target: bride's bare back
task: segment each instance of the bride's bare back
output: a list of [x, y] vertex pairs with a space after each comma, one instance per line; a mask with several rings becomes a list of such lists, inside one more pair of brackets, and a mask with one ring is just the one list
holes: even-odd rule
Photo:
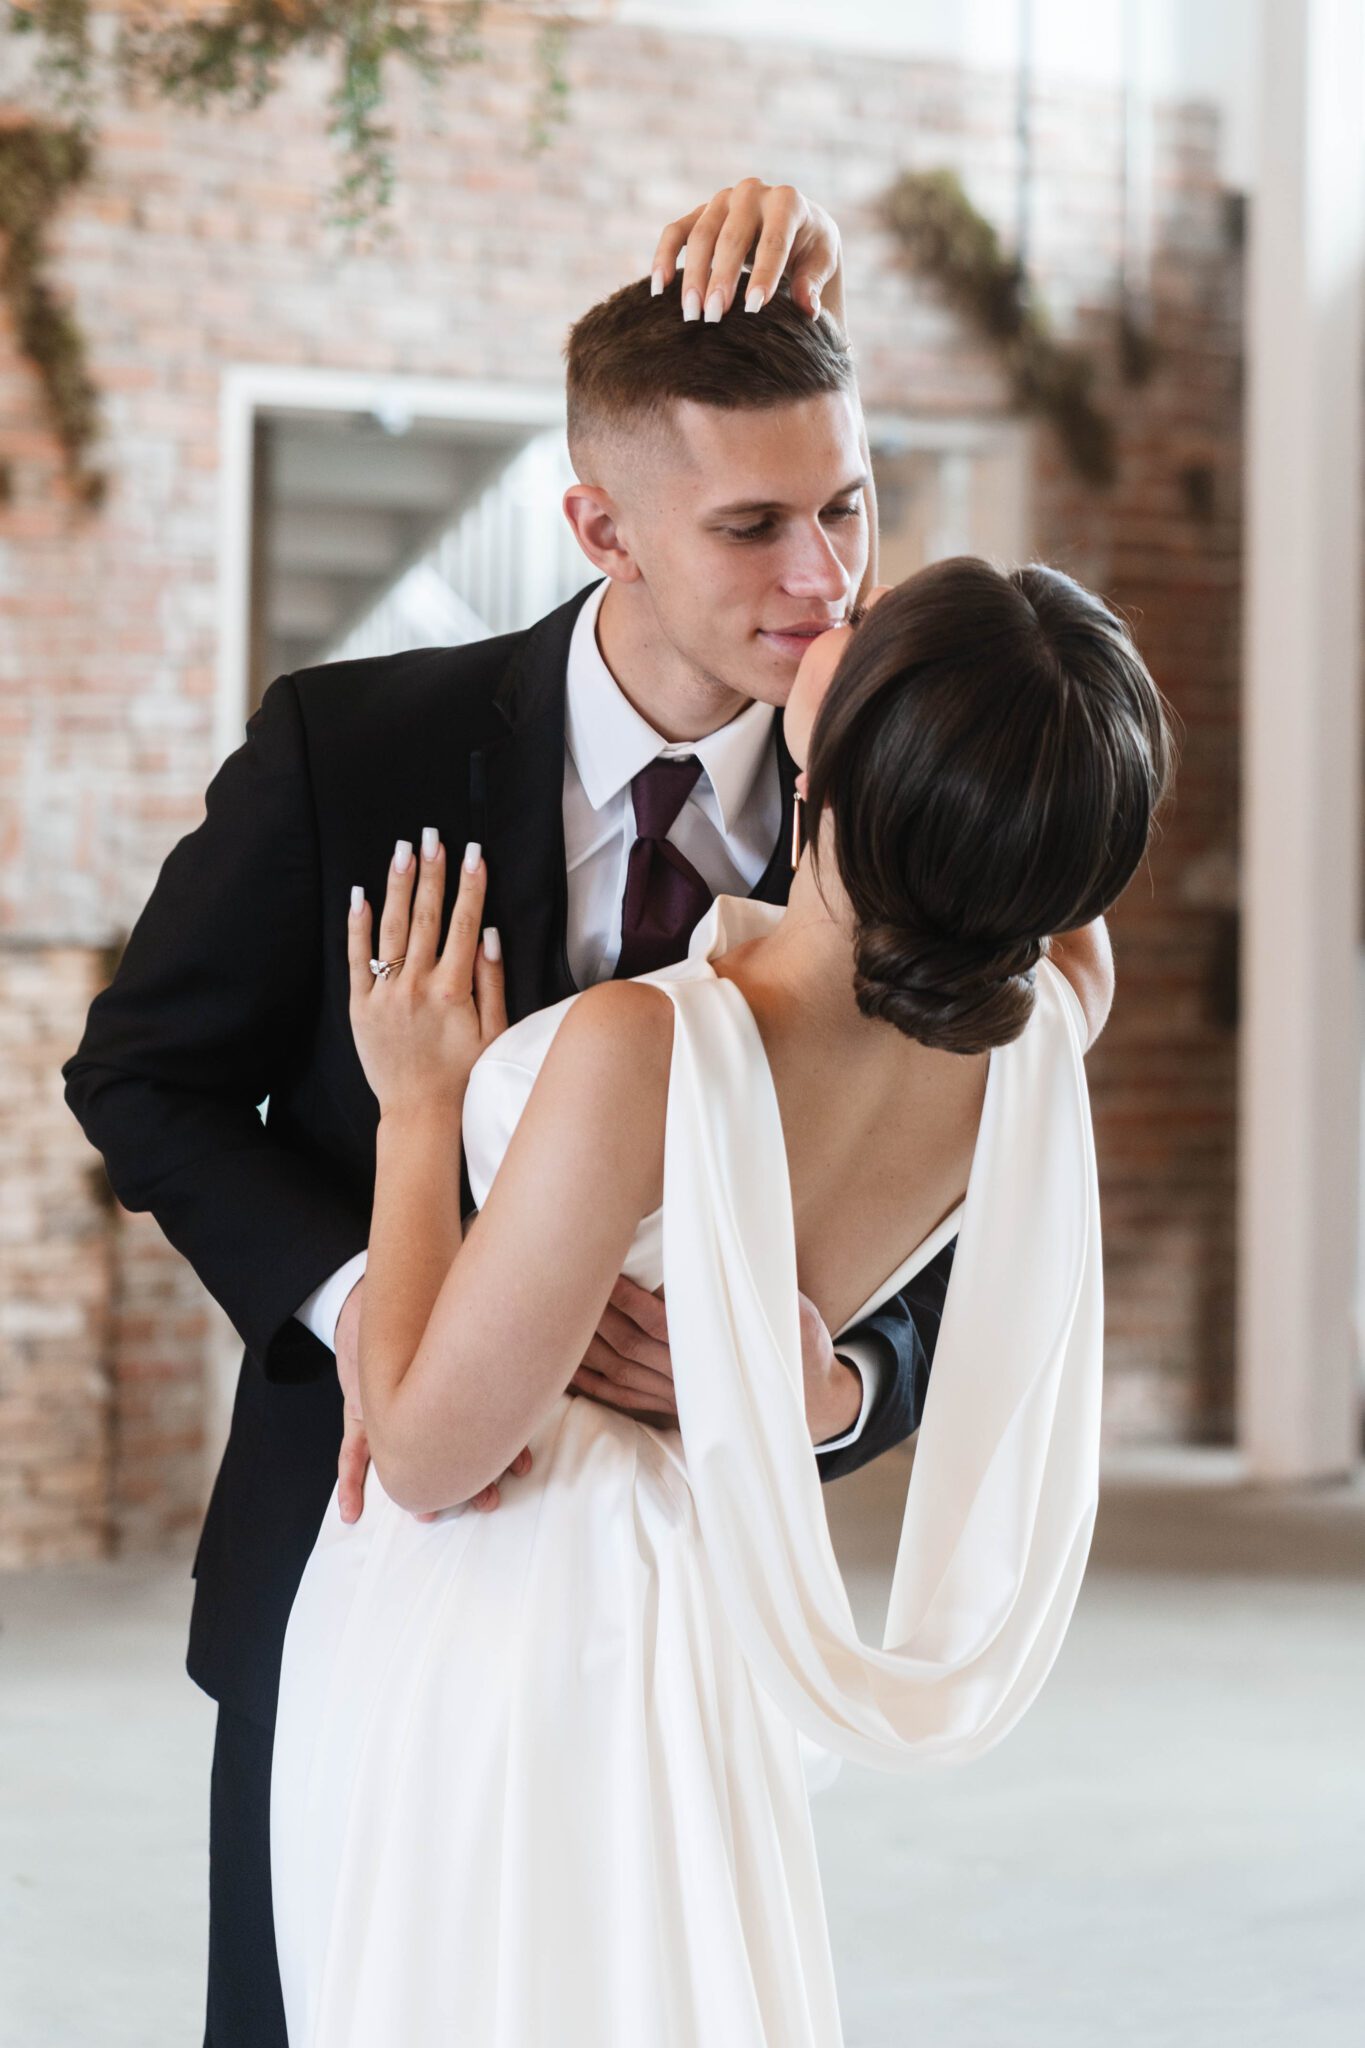
[[791, 1186], [800, 1285], [832, 1332], [840, 1330], [915, 1247], [923, 1242], [965, 1194], [985, 1096], [990, 1054], [962, 1055], [929, 1050], [884, 1024], [866, 1020], [833, 1043], [827, 1030], [744, 972], [744, 946], [714, 962], [717, 973], [735, 982], [755, 1016], [771, 1070], [782, 1122]]

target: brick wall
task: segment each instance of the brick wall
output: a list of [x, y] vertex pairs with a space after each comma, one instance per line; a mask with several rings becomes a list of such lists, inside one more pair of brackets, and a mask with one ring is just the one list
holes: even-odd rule
[[1208, 116], [1190, 110], [1162, 123], [1152, 311], [1159, 366], [1147, 386], [1128, 391], [1112, 376], [1106, 392], [1120, 419], [1120, 480], [1099, 498], [1078, 488], [1045, 441], [1039, 448], [1039, 548], [1122, 605], [1181, 724], [1181, 754], [1176, 803], [1153, 854], [1111, 920], [1120, 989], [1112, 1019], [1089, 1061], [1102, 1185], [1108, 1302], [1106, 1428], [1111, 1438], [1228, 1441], [1233, 1435], [1239, 658], [1241, 475], [1240, 411], [1241, 261], [1236, 211], [1213, 181], [1214, 135]]
[[[1002, 223], [1012, 219], [1012, 86], [948, 67], [603, 28], [573, 43], [571, 125], [538, 161], [521, 154], [531, 87], [527, 32], [496, 20], [486, 38], [490, 58], [433, 101], [415, 89], [398, 97], [399, 195], [391, 248], [345, 256], [318, 224], [333, 165], [322, 135], [326, 67], [299, 64], [283, 99], [251, 118], [119, 113], [104, 131], [100, 181], [63, 212], [53, 238], [59, 276], [79, 304], [106, 404], [113, 490], [98, 519], [72, 521], [33, 381], [0, 317], [0, 456], [11, 460], [14, 495], [0, 515], [0, 930], [64, 965], [66, 996], [20, 1022], [36, 1074], [69, 1052], [99, 957], [135, 916], [171, 843], [197, 821], [213, 758], [218, 400], [223, 367], [246, 361], [478, 378], [555, 381], [563, 331], [574, 313], [645, 266], [663, 219], [743, 170], [792, 179], [832, 206], [844, 226], [865, 395], [869, 406], [944, 413], [1000, 412], [1005, 399], [992, 357], [896, 263], [874, 202], [903, 168], [952, 162]], [[1092, 1067], [1104, 1178], [1109, 1267], [1111, 1435], [1224, 1435], [1229, 1427], [1234, 1033], [1226, 1009], [1235, 894], [1238, 266], [1213, 178], [1214, 138], [1207, 113], [1175, 108], [1158, 121], [1155, 319], [1164, 358], [1143, 391], [1111, 390], [1122, 421], [1124, 477], [1108, 495], [1082, 489], [1040, 433], [1034, 507], [1039, 547], [1136, 610], [1143, 644], [1188, 728], [1180, 803], [1161, 849], [1115, 919], [1121, 1001]], [[194, 1284], [145, 1225], [97, 1208], [68, 1212], [44, 1255], [76, 1276], [101, 1242], [109, 1276], [99, 1315], [61, 1338], [53, 1382], [88, 1393], [53, 1406], [17, 1455], [30, 1490], [109, 1423], [100, 1475], [107, 1537], [149, 1543], [185, 1529], [203, 1485], [199, 1424], [210, 1335]], [[1039, 95], [1034, 256], [1061, 327], [1105, 338], [1118, 244], [1118, 111], [1112, 97], [1079, 88]], [[24, 1155], [39, 1203], [48, 1148], [80, 1183], [79, 1142], [57, 1114]], [[72, 1549], [96, 1540], [84, 1506], [71, 1512]], [[8, 1554], [51, 1545], [19, 1524]]]
[[114, 1450], [114, 1406], [110, 1359], [116, 1273], [107, 1193], [102, 1173], [65, 1108], [52, 1047], [77, 1033], [85, 1010], [100, 984], [101, 959], [85, 947], [0, 943], [0, 1564], [100, 1556], [110, 1543]]
[[115, 1427], [109, 1514], [117, 1543], [121, 1549], [188, 1545], [197, 1532], [205, 1501], [209, 1350], [215, 1311], [188, 1265], [169, 1249], [152, 1219], [115, 1211], [115, 1291], [110, 1333], [109, 1360]]
[[0, 939], [0, 1566], [98, 1557], [115, 1548], [189, 1543], [203, 1511], [207, 1361], [212, 1309], [195, 1277], [147, 1217], [129, 1215], [113, 1200], [100, 1162], [86, 1144], [63, 1101], [59, 1061], [79, 1037], [86, 1010], [107, 976], [108, 956], [91, 947]]

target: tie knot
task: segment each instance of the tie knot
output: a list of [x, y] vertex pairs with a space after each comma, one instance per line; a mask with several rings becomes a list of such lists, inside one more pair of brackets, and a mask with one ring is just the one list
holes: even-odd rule
[[656, 840], [665, 839], [701, 773], [702, 763], [696, 755], [679, 758], [657, 757], [633, 778], [631, 785], [637, 837]]

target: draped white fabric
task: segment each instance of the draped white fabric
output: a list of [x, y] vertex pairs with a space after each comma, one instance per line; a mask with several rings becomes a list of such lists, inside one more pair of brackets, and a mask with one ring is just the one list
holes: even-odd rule
[[676, 1018], [666, 1140], [663, 1265], [682, 1432], [704, 1545], [726, 1612], [762, 1685], [811, 1739], [879, 1767], [911, 1768], [923, 1758], [964, 1758], [990, 1747], [1020, 1718], [1055, 1660], [1080, 1588], [1097, 1505], [1103, 1309], [1098, 1198], [1079, 1006], [1058, 970], [1042, 962], [1034, 1017], [1019, 1040], [992, 1053], [982, 1118], [904, 1517], [882, 1650], [860, 1643], [828, 1533], [803, 1407], [792, 1211], [780, 1114], [756, 1024], [739, 990], [726, 979], [666, 981]]
[[[839, 2048], [841, 2033], [801, 1754], [812, 1746], [892, 1767], [971, 1754], [999, 1738], [1027, 1706], [1056, 1656], [1083, 1569], [1096, 1500], [1101, 1308], [1094, 1166], [1075, 1001], [1045, 965], [1036, 1015], [1017, 1044], [993, 1055], [968, 1198], [865, 1304], [877, 1305], [962, 1228], [909, 1494], [884, 1649], [860, 1645], [832, 1551], [802, 1405], [791, 1210], [780, 1119], [762, 1041], [741, 995], [709, 962], [778, 916], [769, 906], [720, 897], [681, 964], [646, 977], [671, 994], [676, 1020], [662, 1209], [640, 1223], [627, 1269], [642, 1286], [665, 1284], [682, 1433], [661, 1432], [566, 1395], [531, 1439], [535, 1465], [491, 1517], [455, 1512], [424, 1525], [394, 1507], [371, 1471], [361, 1522], [344, 1526], [332, 1500], [290, 1617], [272, 1779], [272, 1883], [291, 2048], [712, 2048]], [[518, 1023], [479, 1061], [465, 1104], [470, 1183], [482, 1203], [565, 1007]]]

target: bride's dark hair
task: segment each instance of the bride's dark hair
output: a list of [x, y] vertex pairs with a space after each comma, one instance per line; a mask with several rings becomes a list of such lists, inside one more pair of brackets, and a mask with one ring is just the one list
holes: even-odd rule
[[1018, 1037], [1033, 1010], [1035, 970], [1049, 936], [1089, 922], [1114, 904], [1142, 860], [1173, 770], [1173, 739], [1163, 700], [1121, 617], [1064, 573], [1038, 564], [1005, 573], [974, 557], [938, 562], [889, 591], [861, 620], [828, 687], [811, 734], [806, 822], [818, 879], [819, 821], [830, 806], [837, 868], [855, 918], [855, 992], [860, 1010], [932, 1048], [979, 1053]]

